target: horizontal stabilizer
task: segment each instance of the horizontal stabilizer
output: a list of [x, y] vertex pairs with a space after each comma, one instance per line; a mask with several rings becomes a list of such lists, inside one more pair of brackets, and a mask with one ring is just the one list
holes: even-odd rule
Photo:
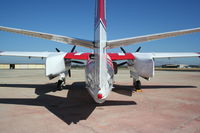
[[200, 32], [200, 28], [193, 28], [195, 29], [180, 30], [176, 31], [168, 32], [163, 33], [155, 34], [148, 35], [135, 37], [129, 38], [127, 38], [116, 40], [107, 41], [107, 48], [113, 48], [122, 46], [126, 46], [132, 44], [140, 43], [149, 41], [161, 39], [170, 37], [174, 37], [177, 36], [191, 33], [196, 32]]
[[58, 42], [63, 43], [74, 45], [76, 45], [88, 48], [94, 48], [94, 43], [91, 41], [83, 40], [75, 38], [67, 37], [68, 36], [63, 36], [51, 34], [46, 33], [38, 32], [27, 30], [12, 28], [0, 26], [0, 31], [3, 30], [1, 31], [11, 32], [15, 33], [22, 34], [29, 36], [41, 38], [49, 40]]

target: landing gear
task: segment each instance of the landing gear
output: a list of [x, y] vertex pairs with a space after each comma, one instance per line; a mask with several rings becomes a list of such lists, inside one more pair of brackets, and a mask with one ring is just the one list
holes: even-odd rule
[[57, 83], [57, 90], [62, 90], [64, 88], [65, 84], [65, 73], [61, 73], [63, 74], [60, 74], [60, 77]]
[[136, 90], [141, 90], [141, 83], [139, 79], [138, 81], [136, 81], [134, 82], [134, 86]]
[[138, 81], [133, 81], [133, 85], [135, 89], [136, 92], [141, 92], [142, 91], [141, 88], [141, 84], [140, 80], [136, 80]]
[[62, 90], [65, 85], [63, 80], [58, 80], [57, 85], [57, 90]]
[[133, 91], [140, 92], [142, 92], [141, 87], [141, 83], [139, 79], [139, 75], [135, 69], [134, 68], [133, 66], [132, 69], [130, 71], [130, 77], [133, 78], [133, 89], [134, 87]]

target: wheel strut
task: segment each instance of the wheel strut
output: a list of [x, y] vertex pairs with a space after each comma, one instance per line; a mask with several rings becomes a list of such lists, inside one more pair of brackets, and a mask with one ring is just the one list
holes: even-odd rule
[[141, 92], [142, 91], [141, 88], [141, 82], [142, 81], [138, 80], [134, 82], [133, 85], [135, 89], [136, 92]]
[[62, 90], [64, 86], [64, 81], [62, 80], [58, 80], [57, 85], [57, 90]]

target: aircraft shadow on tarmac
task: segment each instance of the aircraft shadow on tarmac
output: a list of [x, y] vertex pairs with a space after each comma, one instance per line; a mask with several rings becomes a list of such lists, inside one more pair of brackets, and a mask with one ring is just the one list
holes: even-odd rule
[[[198, 88], [195, 86], [191, 86], [187, 85], [189, 86], [183, 85], [142, 85], [142, 87], [140, 88], [145, 89], [177, 89], [192, 88]], [[125, 95], [128, 96], [132, 96], [134, 90], [133, 86], [127, 85], [120, 85], [114, 84], [114, 88], [113, 91], [119, 94]]]
[[56, 85], [54, 84], [41, 85], [39, 84], [0, 84], [0, 87], [31, 88], [35, 88], [35, 92], [38, 96], [39, 95], [36, 99], [26, 98], [0, 98], [0, 103], [3, 104], [15, 104], [24, 105], [39, 106], [43, 106], [45, 107], [51, 112], [62, 120], [69, 125], [72, 123], [77, 123], [81, 120], [86, 120], [91, 114], [95, 109], [96, 107], [101, 106], [113, 106], [132, 105], [136, 105], [136, 102], [132, 101], [117, 101], [107, 100], [105, 103], [101, 104], [96, 104], [91, 97], [85, 87], [85, 83], [83, 82], [77, 82], [65, 87], [64, 89], [68, 89], [67, 97], [60, 97], [47, 94], [45, 93], [51, 92], [56, 90]]
[[182, 85], [181, 85], [145, 85], [141, 87], [144, 89], [178, 89], [191, 88], [197, 88], [197, 86]]

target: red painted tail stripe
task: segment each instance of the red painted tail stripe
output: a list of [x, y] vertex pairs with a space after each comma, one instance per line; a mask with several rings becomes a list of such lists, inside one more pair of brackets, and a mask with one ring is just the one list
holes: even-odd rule
[[98, 26], [101, 21], [106, 29], [106, 18], [104, 17], [106, 17], [105, 13], [106, 15], [105, 4], [105, 0], [97, 0], [97, 7], [95, 8], [97, 8], [96, 12], [97, 12], [96, 16], [97, 14], [96, 18], [95, 23], [96, 28]]
[[100, 6], [99, 12], [100, 16], [99, 14], [101, 20], [102, 20], [103, 23], [106, 28], [106, 26], [105, 13], [106, 13], [105, 10], [105, 4], [104, 0], [99, 0], [99, 8]]

